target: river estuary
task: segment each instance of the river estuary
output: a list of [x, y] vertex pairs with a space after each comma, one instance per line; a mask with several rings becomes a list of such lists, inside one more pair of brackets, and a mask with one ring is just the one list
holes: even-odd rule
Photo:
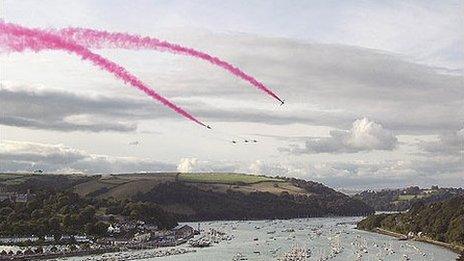
[[[435, 260], [440, 261], [453, 260], [457, 259], [457, 254], [447, 249], [434, 245], [413, 241], [400, 241], [392, 237], [363, 231], [356, 230], [354, 223], [361, 219], [357, 217], [346, 217], [344, 218], [318, 218], [283, 220], [249, 221], [230, 221], [204, 222], [200, 223], [201, 230], [215, 229], [226, 233], [230, 238], [205, 248], [191, 248], [185, 245], [169, 249], [174, 255], [159, 257], [154, 257], [157, 250], [146, 250], [107, 254], [89, 257], [69, 258], [65, 260], [151, 260], [202, 261], [209, 260], [213, 261], [220, 260], [280, 260], [285, 253], [296, 247], [307, 250], [308, 256], [307, 260], [416, 260]], [[196, 228], [198, 223], [189, 224]], [[183, 251], [187, 253], [174, 254]]]

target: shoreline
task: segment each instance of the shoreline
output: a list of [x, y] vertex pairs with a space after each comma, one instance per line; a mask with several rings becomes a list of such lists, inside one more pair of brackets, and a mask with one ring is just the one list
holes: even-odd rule
[[411, 240], [426, 243], [438, 246], [448, 249], [458, 254], [461, 254], [464, 250], [464, 246], [450, 244], [445, 242], [439, 241], [424, 237], [418, 237], [416, 236], [412, 238], [408, 238], [407, 235], [377, 227], [376, 229], [370, 230], [358, 229], [365, 231], [380, 234], [397, 238], [399, 240], [406, 240], [404, 241]]
[[263, 218], [252, 218], [242, 219], [238, 218], [226, 219], [228, 218], [222, 219], [216, 219], [194, 220], [179, 220], [178, 223], [181, 224], [205, 223], [220, 222], [237, 222], [235, 221], [243, 222], [266, 221], [283, 220], [281, 221], [290, 220], [295, 220], [302, 219], [300, 220], [309, 219], [320, 219], [353, 218], [364, 218], [368, 216], [370, 214], [361, 214], [359, 215], [328, 215], [314, 216], [308, 217], [310, 216], [300, 217], [291, 217]]
[[4, 256], [0, 256], [0, 260], [40, 260], [56, 258], [77, 257], [96, 255], [110, 253], [118, 252], [121, 250], [119, 249], [97, 249], [93, 250], [87, 250], [74, 252], [62, 253], [45, 253], [29, 255], [19, 255], [15, 256], [11, 255]]
[[125, 249], [117, 248], [99, 249], [65, 253], [61, 252], [53, 253], [45, 253], [29, 255], [23, 255], [13, 256], [15, 255], [0, 256], [0, 261], [15, 260], [25, 260], [23, 261], [32, 260], [46, 260], [77, 257], [87, 257], [97, 255], [104, 255], [114, 253], [119, 256], [130, 255], [139, 251], [144, 250], [150, 250], [151, 252], [147, 254], [136, 254], [137, 257], [132, 256], [131, 260], [135, 260], [139, 259], [169, 256], [189, 253], [197, 251], [195, 249], [183, 248], [175, 248], [182, 245], [177, 246], [155, 247], [138, 248], [140, 249], [130, 248]]

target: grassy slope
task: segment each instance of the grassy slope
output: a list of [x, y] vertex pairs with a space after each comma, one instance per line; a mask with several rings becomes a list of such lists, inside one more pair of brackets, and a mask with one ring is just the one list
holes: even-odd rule
[[[276, 215], [284, 217], [291, 217], [297, 215], [304, 215], [297, 210], [302, 206], [309, 214], [320, 215], [331, 213], [338, 215], [349, 213], [359, 213], [367, 208], [361, 202], [357, 203], [348, 197], [320, 184], [290, 179], [231, 173], [148, 173], [138, 174], [96, 175], [92, 176], [80, 175], [55, 175], [47, 174], [7, 176], [0, 174], [0, 187], [2, 182], [16, 181], [20, 185], [10, 186], [15, 190], [23, 190], [30, 187], [38, 189], [45, 187], [59, 189], [70, 189], [82, 196], [87, 196], [99, 198], [107, 198], [112, 197], [120, 200], [137, 198], [161, 204], [165, 210], [181, 215], [196, 215], [199, 219], [210, 213], [221, 214], [221, 208], [232, 206], [238, 211], [242, 211], [245, 205], [259, 204], [259, 208], [269, 203], [273, 205], [261, 210], [256, 210], [252, 219], [264, 213], [266, 218]], [[147, 194], [153, 195], [153, 191], [161, 194], [148, 198], [143, 199], [139, 197]], [[199, 203], [195, 206], [187, 202], [194, 196]], [[275, 199], [282, 203], [278, 209], [274, 210]], [[211, 219], [227, 218], [212, 216]], [[177, 198], [178, 193], [183, 194]], [[244, 217], [249, 212], [244, 212]], [[284, 200], [289, 202], [284, 204]]]
[[284, 179], [262, 176], [233, 173], [157, 173], [135, 174], [126, 174], [95, 176], [88, 178], [88, 176], [76, 175], [31, 174], [18, 174], [0, 173], [0, 185], [19, 185], [29, 183], [50, 183], [59, 182], [58, 177], [62, 178], [65, 177], [73, 181], [72, 187], [75, 192], [82, 196], [90, 195], [100, 197], [113, 197], [121, 199], [130, 198], [140, 192], [145, 193], [161, 183], [178, 181], [192, 185], [202, 189], [220, 192], [225, 192], [230, 189], [245, 193], [258, 192], [269, 192], [277, 195], [286, 192], [290, 194], [304, 194], [308, 195], [309, 193], [303, 189], [295, 186], [291, 183]]
[[282, 182], [286, 181], [282, 179], [273, 178], [262, 176], [241, 174], [235, 173], [181, 173], [178, 177], [178, 181], [191, 182], [208, 183], [231, 184], [240, 183], [251, 184], [261, 182]]
[[303, 190], [293, 185], [283, 179], [252, 175], [229, 173], [155, 173], [151, 174], [136, 174], [114, 175], [80, 184], [75, 187], [75, 191], [81, 195], [88, 195], [97, 191], [98, 197], [104, 197], [129, 198], [140, 192], [144, 193], [150, 190], [157, 185], [167, 182], [179, 181], [193, 185], [202, 189], [220, 192], [224, 192], [230, 189], [246, 193], [254, 192], [258, 191], [279, 194], [285, 191], [291, 194], [308, 194]]
[[408, 195], [399, 195], [398, 197], [398, 201], [409, 201], [415, 199], [425, 198], [431, 196], [429, 195], [410, 195], [406, 194]]
[[130, 198], [138, 192], [145, 192], [162, 183], [169, 182], [179, 181], [205, 189], [221, 192], [224, 192], [230, 189], [244, 193], [257, 192], [269, 192], [275, 194], [286, 192], [290, 194], [309, 194], [304, 189], [297, 187], [285, 179], [254, 175], [231, 173], [157, 173], [135, 174], [125, 174], [96, 176], [73, 175], [39, 174], [27, 174], [0, 173], [0, 185], [19, 185], [27, 183], [42, 183], [49, 182], [50, 184], [61, 181], [57, 178], [63, 179], [64, 177], [73, 183], [72, 186], [74, 191], [80, 195], [84, 196], [95, 193], [100, 197]]

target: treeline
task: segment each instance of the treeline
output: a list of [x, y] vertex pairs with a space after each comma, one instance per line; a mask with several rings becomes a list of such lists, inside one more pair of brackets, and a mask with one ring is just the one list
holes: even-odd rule
[[183, 221], [246, 219], [292, 218], [307, 217], [365, 215], [373, 212], [372, 208], [361, 202], [327, 188], [320, 184], [315, 186], [312, 182], [307, 184], [303, 181], [298, 186], [305, 189], [314, 189], [314, 193], [306, 195], [294, 195], [284, 192], [279, 195], [266, 192], [259, 192], [243, 193], [239, 191], [230, 189], [223, 193], [215, 191], [202, 189], [196, 186], [181, 182], [173, 182], [165, 183], [154, 188], [146, 193], [140, 193], [136, 195], [135, 200], [146, 202], [152, 202], [164, 206], [179, 206], [179, 208], [186, 207], [194, 211], [189, 214], [177, 212], [176, 217]]
[[121, 215], [129, 220], [141, 220], [152, 224], [156, 224], [162, 228], [171, 228], [177, 225], [175, 218], [171, 215], [165, 212], [162, 208], [155, 204], [129, 201], [119, 201], [111, 199], [84, 198], [72, 192], [68, 191], [41, 190], [36, 192], [34, 198], [25, 203], [16, 203], [6, 200], [0, 203], [0, 236], [21, 236], [34, 235], [38, 236], [51, 235], [58, 237], [61, 235], [83, 235], [102, 236], [106, 235], [107, 228], [109, 224], [106, 220], [102, 221], [98, 216], [112, 214], [117, 215]]
[[464, 246], [464, 196], [458, 196], [445, 201], [429, 204], [428, 205], [420, 202], [416, 204], [406, 213], [388, 214], [373, 215], [368, 217], [362, 221], [358, 223], [358, 228], [366, 230], [373, 230], [377, 227], [404, 234], [411, 232], [417, 233], [422, 232], [423, 235], [431, 239], [457, 245]]
[[401, 189], [386, 189], [379, 191], [364, 191], [353, 196], [353, 198], [361, 200], [378, 211], [407, 211], [415, 204], [420, 202], [427, 204], [438, 202], [452, 198], [458, 195], [464, 195], [464, 188], [438, 188], [436, 185], [429, 189], [422, 189], [416, 186]]

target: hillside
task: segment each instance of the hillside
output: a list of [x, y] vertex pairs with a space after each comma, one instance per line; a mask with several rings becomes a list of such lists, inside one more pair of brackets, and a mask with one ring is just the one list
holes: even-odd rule
[[168, 229], [175, 227], [177, 223], [176, 219], [156, 204], [150, 203], [110, 200], [91, 198], [87, 197], [83, 198], [79, 196], [71, 191], [56, 191], [48, 189], [42, 189], [32, 194], [27, 202], [2, 199], [0, 193], [0, 236], [6, 236], [23, 235], [28, 236], [33, 235], [42, 236], [51, 234], [56, 236], [67, 234], [97, 236], [106, 236], [110, 219], [104, 219], [111, 215], [115, 221], [117, 217], [127, 222], [131, 222], [142, 221], [148, 224], [156, 224], [158, 227]]
[[0, 176], [0, 185], [10, 190], [24, 191], [28, 189], [40, 189], [44, 183], [53, 184], [54, 189], [68, 189], [83, 197], [100, 199], [113, 198], [120, 200], [131, 200], [155, 203], [174, 215], [179, 221], [234, 219], [255, 219], [336, 216], [361, 215], [371, 214], [373, 210], [361, 201], [354, 199], [318, 183], [296, 179], [280, 178], [232, 173], [149, 173], [145, 174], [126, 174], [94, 176], [74, 175], [24, 175], [14, 174], [14, 179], [6, 174]]
[[454, 197], [458, 195], [464, 195], [464, 188], [440, 188], [437, 186], [433, 186], [429, 188], [410, 187], [401, 189], [386, 189], [379, 191], [364, 191], [352, 197], [362, 201], [373, 208], [377, 211], [406, 211], [412, 207], [415, 204], [420, 202], [426, 204], [443, 201]]
[[426, 205], [422, 203], [415, 204], [409, 211], [404, 213], [372, 215], [358, 223], [358, 228], [366, 230], [374, 230], [379, 228], [391, 231], [405, 235], [411, 232], [419, 239], [429, 241], [433, 240], [451, 244], [457, 250], [464, 250], [464, 196], [456, 196], [454, 198], [439, 202]]

